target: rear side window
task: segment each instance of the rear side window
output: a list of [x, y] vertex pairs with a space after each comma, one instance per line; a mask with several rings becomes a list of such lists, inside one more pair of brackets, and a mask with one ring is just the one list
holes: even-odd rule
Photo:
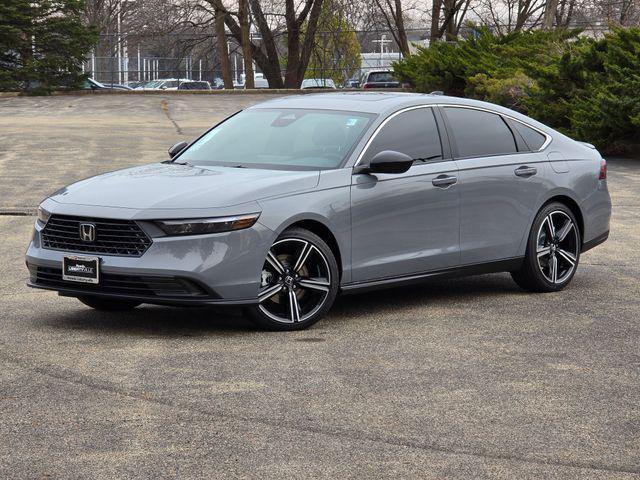
[[401, 113], [390, 119], [377, 134], [368, 148], [363, 158], [363, 163], [367, 163], [378, 153], [385, 150], [390, 150], [403, 153], [415, 159], [421, 159], [425, 161], [442, 159], [442, 148], [437, 125], [432, 108], [418, 108]]
[[539, 150], [546, 141], [546, 137], [539, 132], [517, 121], [511, 121], [510, 123], [522, 137], [525, 142], [531, 151], [535, 151]]
[[516, 140], [513, 133], [500, 115], [478, 110], [466, 108], [445, 107], [446, 115], [454, 137], [459, 157], [475, 157], [508, 154], [517, 152]]

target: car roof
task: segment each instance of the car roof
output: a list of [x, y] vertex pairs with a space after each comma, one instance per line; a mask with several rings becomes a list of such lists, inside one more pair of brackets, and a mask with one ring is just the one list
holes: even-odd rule
[[293, 95], [281, 97], [258, 104], [250, 108], [291, 108], [322, 109], [380, 114], [391, 110], [395, 110], [410, 106], [427, 104], [474, 102], [469, 100], [439, 95], [422, 94], [399, 92], [339, 92], [337, 93], [324, 93], [301, 95]]
[[474, 107], [506, 115], [536, 127], [546, 132], [554, 132], [549, 127], [515, 111], [495, 104], [471, 99], [434, 94], [423, 94], [403, 92], [336, 92], [332, 93], [301, 94], [284, 96], [252, 106], [250, 109], [273, 108], [290, 108], [328, 110], [369, 113], [384, 116], [396, 111], [413, 106], [430, 105], [438, 104], [443, 105], [456, 105]]

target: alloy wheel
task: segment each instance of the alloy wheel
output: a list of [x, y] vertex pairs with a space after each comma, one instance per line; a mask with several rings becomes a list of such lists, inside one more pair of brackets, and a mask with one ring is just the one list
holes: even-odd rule
[[574, 223], [567, 213], [557, 210], [548, 214], [539, 227], [536, 244], [537, 260], [538, 267], [546, 280], [554, 284], [561, 284], [571, 277], [576, 267], [579, 251], [578, 232]]
[[285, 238], [274, 243], [267, 255], [261, 274], [261, 285], [258, 298], [261, 312], [276, 322], [287, 323], [294, 323], [303, 322], [311, 317], [322, 308], [329, 294], [331, 283], [331, 272], [327, 260], [319, 248], [308, 240], [297, 238]]

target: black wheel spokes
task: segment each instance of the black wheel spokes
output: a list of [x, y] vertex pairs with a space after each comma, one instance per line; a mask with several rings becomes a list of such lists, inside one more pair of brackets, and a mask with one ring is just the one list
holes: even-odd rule
[[579, 247], [576, 227], [571, 219], [564, 211], [553, 211], [545, 218], [539, 229], [537, 239], [537, 258], [539, 269], [547, 280], [555, 284], [563, 283], [566, 279], [570, 277], [576, 267]]
[[272, 247], [268, 253], [263, 269], [263, 280], [258, 298], [261, 311], [275, 321], [287, 323], [304, 321], [321, 308], [329, 293], [331, 279], [327, 260], [319, 249], [307, 240], [293, 238], [278, 241]]

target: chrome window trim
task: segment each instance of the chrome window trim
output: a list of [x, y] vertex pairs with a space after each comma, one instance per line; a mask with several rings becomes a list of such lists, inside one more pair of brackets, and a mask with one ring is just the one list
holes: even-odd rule
[[[545, 141], [539, 149], [529, 153], [535, 153], [543, 151], [552, 142], [552, 137], [548, 134], [540, 129], [510, 115], [495, 111], [490, 109], [479, 107], [466, 105], [452, 104], [439, 104], [416, 105], [404, 108], [393, 113], [386, 118], [374, 131], [371, 136], [367, 141], [358, 156], [356, 161], [352, 167], [358, 166], [367, 150], [382, 128], [392, 119], [398, 115], [405, 112], [417, 109], [442, 107], [443, 108], [451, 107], [456, 108], [463, 108], [482, 111], [505, 117], [517, 122], [536, 131], [545, 137]], [[513, 155], [513, 153], [508, 154], [492, 155], [491, 156]], [[462, 158], [477, 158], [475, 157], [459, 157]], [[517, 153], [527, 153], [525, 152], [514, 152]], [[442, 141], [442, 136], [440, 140]]]
[[[354, 167], [359, 165], [364, 155], [370, 146], [370, 145], [379, 133], [382, 128], [392, 119], [398, 115], [405, 112], [413, 110], [425, 108], [430, 108], [432, 109], [437, 106], [433, 104], [426, 105], [416, 105], [404, 108], [393, 113], [383, 120], [376, 128], [370, 137], [365, 144], [363, 148], [359, 154], [356, 161], [353, 166]], [[440, 134], [440, 141], [442, 144], [442, 137]]]
[[[463, 108], [482, 111], [494, 114], [505, 117], [521, 124], [536, 131], [541, 134], [545, 137], [545, 141], [541, 147], [537, 150], [533, 150], [530, 152], [534, 153], [539, 152], [545, 149], [552, 141], [552, 137], [548, 134], [542, 130], [510, 115], [492, 110], [487, 108], [466, 105], [446, 104], [438, 104], [437, 107], [448, 108]], [[463, 157], [466, 158], [475, 158], [473, 157]], [[493, 156], [499, 156], [498, 154]]]

